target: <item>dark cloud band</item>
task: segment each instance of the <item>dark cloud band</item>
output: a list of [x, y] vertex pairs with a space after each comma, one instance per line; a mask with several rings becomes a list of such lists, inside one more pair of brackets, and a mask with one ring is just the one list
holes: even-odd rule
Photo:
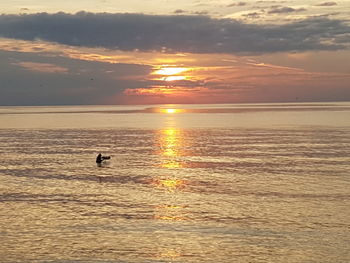
[[148, 51], [182, 52], [203, 53], [256, 53], [290, 51], [327, 50], [345, 49], [350, 41], [350, 27], [342, 20], [331, 20], [323, 17], [309, 19], [282, 25], [260, 25], [246, 24], [230, 19], [215, 19], [205, 16], [169, 16], [134, 14], [119, 14], [79, 12], [75, 14], [60, 13], [52, 14], [43, 13], [27, 15], [0, 15], [0, 36], [8, 38], [31, 40], [39, 39], [74, 46], [99, 47], [129, 51], [135, 50]]

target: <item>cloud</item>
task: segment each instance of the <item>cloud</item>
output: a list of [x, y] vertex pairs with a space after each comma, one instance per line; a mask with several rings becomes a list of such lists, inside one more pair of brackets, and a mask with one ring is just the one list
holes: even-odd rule
[[0, 91], [0, 105], [51, 105], [74, 104], [99, 104], [107, 103], [106, 100], [113, 97], [115, 99], [109, 103], [121, 103], [123, 93], [124, 89], [133, 89], [149, 85], [146, 78], [152, 70], [151, 66], [131, 64], [117, 64], [89, 61], [53, 56], [46, 57], [36, 53], [0, 51], [0, 76], [1, 82]]
[[246, 13], [242, 14], [242, 16], [247, 18], [256, 19], [260, 18], [263, 13], [259, 12], [248, 12], [250, 13]]
[[321, 3], [315, 6], [334, 6], [338, 4], [335, 2], [324, 2], [322, 3]]
[[267, 12], [270, 14], [282, 14], [286, 13], [299, 12], [306, 11], [306, 9], [304, 8], [300, 8], [296, 9], [291, 7], [273, 7], [275, 8], [271, 8], [273, 9]]
[[[126, 51], [132, 51], [136, 50], [147, 52], [158, 51], [170, 53], [182, 52], [193, 53], [266, 53], [286, 51], [335, 50], [348, 48], [347, 43], [338, 40], [350, 34], [350, 26], [340, 20], [332, 20], [324, 17], [312, 18], [281, 25], [265, 25], [247, 24], [231, 19], [215, 19], [207, 16], [181, 15], [156, 15], [93, 13], [81, 12], [74, 14], [60, 13], [52, 14], [42, 13], [26, 15], [0, 15], [0, 37], [27, 40], [43, 40], [71, 46], [98, 47]], [[294, 12], [298, 9], [277, 9], [273, 12]]]
[[210, 13], [208, 11], [204, 10], [203, 11], [199, 11], [193, 12], [193, 14], [197, 15], [201, 15], [199, 16], [203, 15], [207, 15]]
[[[195, 103], [271, 101], [286, 101], [293, 100], [296, 96], [310, 100], [345, 100], [350, 98], [349, 89], [350, 74], [347, 69], [348, 62], [347, 55], [348, 51], [338, 52], [310, 52], [309, 56], [318, 57], [313, 59], [305, 54], [289, 54], [294, 56], [298, 55], [298, 62], [293, 64], [276, 63], [276, 61], [285, 61], [287, 54], [277, 54], [265, 55], [271, 58], [236, 56], [225, 54], [203, 54], [191, 55], [193, 60], [181, 56], [176, 63], [190, 69], [172, 76], [186, 76], [173, 81], [167, 81], [166, 75], [159, 74], [160, 63], [167, 63], [172, 60], [161, 60], [175, 55], [159, 54], [165, 57], [157, 57], [159, 53], [148, 53], [161, 59], [156, 62], [159, 66], [143, 63], [149, 60], [140, 53], [134, 53], [135, 58], [132, 64], [94, 61], [96, 58], [86, 59], [58, 56], [45, 53], [6, 51], [0, 51], [0, 76], [1, 82], [0, 91], [0, 105], [52, 105], [75, 104], [162, 103]], [[34, 70], [40, 68], [63, 68], [70, 69], [64, 75], [60, 72], [51, 73]], [[328, 72], [324, 68], [324, 60], [330, 70], [339, 70], [344, 64], [343, 73]], [[308, 71], [303, 69], [307, 59], [314, 66]], [[139, 61], [135, 56], [140, 56], [144, 62]], [[319, 73], [317, 66], [324, 71]], [[126, 60], [131, 61], [131, 57]], [[90, 54], [94, 56], [99, 54]]]
[[13, 63], [13, 65], [17, 65], [25, 69], [32, 71], [46, 73], [68, 73], [68, 68], [63, 67], [48, 63], [27, 62], [26, 62], [20, 62], [16, 63]]
[[186, 11], [182, 9], [176, 9], [174, 12], [174, 14], [181, 14], [186, 13]]
[[233, 3], [226, 6], [228, 7], [241, 6], [245, 6], [248, 4], [245, 2], [239, 2], [237, 3]]

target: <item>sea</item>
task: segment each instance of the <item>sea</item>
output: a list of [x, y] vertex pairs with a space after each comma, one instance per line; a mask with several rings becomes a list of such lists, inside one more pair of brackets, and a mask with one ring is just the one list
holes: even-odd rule
[[[0, 107], [0, 263], [26, 262], [55, 263], [90, 262], [152, 263], [159, 262], [198, 263], [207, 262], [230, 263], [280, 262], [287, 263], [350, 263], [350, 102], [328, 102], [324, 103], [297, 103], [188, 105], [77, 106], [23, 107]], [[99, 153], [112, 158], [99, 165], [94, 161]]]

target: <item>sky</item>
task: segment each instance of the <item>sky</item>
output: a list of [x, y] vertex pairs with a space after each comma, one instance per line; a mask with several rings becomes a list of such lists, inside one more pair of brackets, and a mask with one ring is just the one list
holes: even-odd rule
[[118, 1], [114, 0], [76, 0], [72, 1], [40, 0], [9, 0], [0, 2], [0, 106], [17, 105], [55, 105], [110, 104], [241, 103], [350, 101], [350, 0], [289, 0], [141, 0]]

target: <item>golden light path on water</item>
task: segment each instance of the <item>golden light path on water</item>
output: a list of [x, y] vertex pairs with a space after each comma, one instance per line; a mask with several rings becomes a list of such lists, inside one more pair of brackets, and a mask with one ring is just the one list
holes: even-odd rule
[[[159, 150], [158, 154], [160, 161], [159, 166], [165, 170], [161, 177], [154, 180], [153, 183], [157, 188], [164, 189], [168, 194], [170, 203], [163, 204], [156, 207], [155, 219], [169, 221], [178, 221], [189, 220], [184, 215], [183, 209], [186, 208], [182, 205], [177, 203], [177, 198], [178, 192], [185, 188], [187, 183], [185, 179], [178, 177], [174, 171], [183, 167], [182, 163], [179, 159], [182, 154], [181, 149], [184, 147], [183, 142], [183, 135], [180, 130], [176, 128], [176, 120], [173, 115], [184, 111], [176, 108], [163, 108], [160, 112], [167, 115], [167, 122], [168, 126], [159, 132]], [[163, 258], [173, 259], [180, 256], [180, 254], [174, 250], [159, 254]]]

